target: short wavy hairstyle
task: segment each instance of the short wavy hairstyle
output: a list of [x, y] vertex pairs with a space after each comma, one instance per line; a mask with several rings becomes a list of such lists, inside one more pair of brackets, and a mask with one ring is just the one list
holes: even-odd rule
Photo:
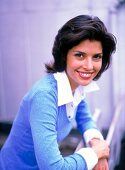
[[64, 24], [59, 30], [57, 35], [56, 35], [52, 50], [52, 53], [54, 60], [55, 61], [45, 64], [47, 74], [48, 73], [50, 73], [61, 72], [65, 70], [66, 70], [67, 60], [67, 54], [69, 50], [73, 47], [77, 45], [82, 41], [89, 39], [90, 40], [96, 40], [100, 42], [101, 42], [103, 51], [102, 64], [102, 66], [99, 72], [94, 79], [95, 80], [96, 80], [100, 77], [103, 72], [109, 68], [111, 61], [111, 57], [113, 52], [115, 52], [116, 48], [116, 39], [114, 35], [108, 32], [106, 27], [102, 21], [97, 17], [95, 16], [84, 15], [80, 15], [73, 18]]

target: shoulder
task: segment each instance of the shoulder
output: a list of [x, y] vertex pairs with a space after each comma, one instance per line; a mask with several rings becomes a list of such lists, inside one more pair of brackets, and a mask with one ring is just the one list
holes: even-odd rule
[[31, 99], [35, 97], [33, 96], [36, 96], [40, 94], [44, 95], [46, 94], [50, 94], [56, 96], [57, 96], [57, 83], [53, 75], [54, 74], [48, 74], [46, 75], [35, 83], [25, 96], [26, 97], [30, 98]]

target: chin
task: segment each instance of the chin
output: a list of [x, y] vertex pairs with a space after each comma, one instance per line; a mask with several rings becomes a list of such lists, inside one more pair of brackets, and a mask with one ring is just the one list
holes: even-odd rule
[[92, 81], [87, 82], [81, 83], [82, 86], [86, 86], [90, 84]]

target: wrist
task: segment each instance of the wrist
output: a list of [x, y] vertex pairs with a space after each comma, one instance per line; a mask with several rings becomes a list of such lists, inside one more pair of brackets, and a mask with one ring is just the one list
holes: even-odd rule
[[91, 147], [98, 144], [100, 142], [100, 138], [92, 138], [89, 142], [89, 144]]

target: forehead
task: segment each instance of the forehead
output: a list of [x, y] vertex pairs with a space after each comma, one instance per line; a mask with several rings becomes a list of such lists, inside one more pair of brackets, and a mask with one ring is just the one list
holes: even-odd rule
[[87, 52], [92, 51], [94, 53], [102, 53], [102, 49], [103, 51], [102, 46], [102, 45], [100, 41], [94, 40], [85, 40], [81, 41], [78, 45], [75, 46], [70, 50], [74, 51], [78, 51]]

